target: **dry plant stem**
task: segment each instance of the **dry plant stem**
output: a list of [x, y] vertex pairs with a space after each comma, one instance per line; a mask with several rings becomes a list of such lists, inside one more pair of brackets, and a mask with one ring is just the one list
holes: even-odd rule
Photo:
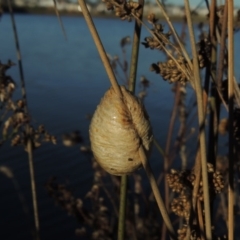
[[156, 0], [156, 2], [161, 10], [163, 15], [165, 18], [171, 30], [174, 35], [177, 42], [186, 60], [187, 60], [188, 64], [192, 70], [192, 63], [190, 58], [188, 54], [179, 37], [174, 27], [173, 26], [172, 22], [170, 20], [169, 15], [168, 17], [167, 13], [162, 5], [159, 0]]
[[[167, 180], [167, 174], [170, 164], [171, 164], [170, 161], [169, 153], [171, 145], [171, 141], [173, 132], [174, 126], [176, 119], [179, 105], [180, 97], [180, 83], [175, 83], [174, 85], [176, 93], [175, 91], [174, 105], [171, 114], [170, 122], [169, 125], [167, 138], [166, 143], [164, 159], [164, 180], [165, 198], [165, 202], [167, 210], [169, 210], [169, 188]], [[162, 240], [166, 239], [165, 234], [166, 236], [166, 226], [167, 225], [163, 224], [162, 229]]]
[[[195, 182], [193, 190], [193, 195], [192, 202], [193, 210], [196, 214], [197, 200], [197, 196], [199, 188], [199, 186], [201, 178], [201, 159], [199, 146], [198, 148], [195, 161], [194, 170], [195, 178]], [[208, 88], [209, 82], [208, 80], [205, 84], [203, 96], [204, 111], [205, 117], [207, 112], [208, 96]]]
[[201, 240], [205, 240], [204, 231], [204, 225], [202, 213], [203, 213], [201, 203], [200, 199], [199, 201], [198, 199], [197, 204], [198, 220], [199, 226], [201, 233]]
[[224, 70], [224, 62], [225, 54], [226, 40], [227, 26], [227, 22], [228, 18], [227, 16], [228, 6], [227, 1], [226, 1], [224, 9], [223, 22], [221, 31], [220, 46], [220, 55], [218, 63], [218, 65], [217, 70], [218, 68], [217, 74], [216, 83], [218, 86], [218, 88], [221, 88], [221, 86]]
[[121, 175], [120, 193], [119, 213], [118, 226], [118, 240], [124, 240], [125, 234], [125, 217], [126, 213], [127, 195], [127, 175], [123, 175], [122, 177]]
[[[141, 32], [141, 22], [136, 19], [135, 22], [135, 26], [133, 39], [133, 43], [131, 56], [130, 73], [129, 80], [129, 84], [128, 89], [133, 93], [135, 92], [136, 78], [138, 62], [139, 49]], [[144, 0], [140, 0], [139, 3], [140, 4], [144, 7]], [[142, 20], [142, 17], [139, 19]]]
[[[36, 187], [34, 171], [33, 154], [31, 138], [29, 133], [30, 127], [28, 123], [25, 130], [27, 134], [27, 148], [29, 164], [30, 177], [31, 181], [32, 198], [33, 202], [34, 219], [35, 227], [35, 235], [36, 233], [35, 239], [38, 240], [40, 239], [39, 231], [40, 231], [39, 217], [38, 210], [37, 196], [36, 191]], [[17, 54], [19, 70], [20, 72], [21, 86], [22, 96], [25, 102], [24, 111], [26, 114], [28, 113], [27, 102], [25, 84], [23, 71], [21, 55], [20, 47], [18, 37], [17, 30], [16, 26], [13, 12], [11, 2], [12, 1], [8, 0], [8, 6], [11, 17], [12, 24], [13, 28]]]
[[206, 239], [208, 240], [212, 240], [211, 223], [210, 205], [209, 190], [208, 178], [207, 169], [206, 146], [205, 129], [204, 125], [205, 119], [203, 99], [200, 75], [198, 64], [198, 60], [195, 41], [193, 29], [193, 24], [192, 24], [190, 8], [188, 0], [184, 0], [185, 4], [186, 14], [188, 25], [191, 45], [193, 56], [193, 62], [194, 76], [195, 84], [197, 99], [198, 112], [199, 128], [199, 132], [200, 148], [201, 156], [202, 174], [204, 194], [204, 205], [205, 215], [206, 235]]
[[[138, 61], [139, 47], [140, 43], [141, 25], [140, 21], [135, 20], [135, 24], [133, 40], [132, 51], [130, 67], [130, 74], [128, 83], [129, 83], [128, 89], [134, 94], [135, 90]], [[128, 179], [127, 175], [123, 175], [121, 178], [120, 197], [119, 215], [118, 226], [118, 240], [124, 240], [125, 230], [125, 216], [126, 212], [127, 196], [127, 179]], [[139, 2], [143, 7], [144, 5], [144, 0], [140, 0]]]
[[[234, 92], [236, 104], [237, 104], [239, 108], [240, 106], [240, 90], [238, 86], [238, 84], [235, 77], [234, 78]], [[224, 100], [221, 93], [220, 89], [217, 86], [217, 89], [219, 96], [223, 103], [227, 111], [228, 111], [228, 108], [225, 101]], [[219, 31], [218, 27], [216, 30], [217, 34], [218, 42], [220, 42], [221, 43]], [[208, 6], [209, 6], [208, 1], [209, 0], [205, 0], [207, 5]], [[225, 48], [226, 53], [226, 57], [228, 55], [227, 52], [227, 48]], [[214, 77], [212, 76], [214, 83], [215, 81], [215, 75]], [[227, 5], [228, 1], [226, 1], [225, 3], [225, 7]], [[226, 62], [227, 62], [226, 58], [225, 61]], [[226, 11], [228, 11], [227, 9]]]
[[18, 63], [20, 75], [21, 89], [23, 100], [25, 101], [25, 105], [24, 110], [26, 114], [27, 112], [27, 104], [26, 93], [24, 77], [22, 64], [22, 60], [21, 55], [19, 42], [18, 37], [16, 25], [14, 16], [12, 8], [11, 2], [12, 1], [8, 0], [8, 6], [11, 18], [15, 41], [17, 54]]
[[[34, 168], [33, 157], [32, 144], [30, 136], [28, 136], [27, 145], [28, 156], [29, 162], [30, 175], [31, 181], [32, 196], [33, 200], [34, 218], [35, 222], [36, 234], [36, 240], [40, 240], [40, 230], [39, 217], [38, 210], [37, 195], [36, 188], [35, 177]], [[27, 126], [29, 132], [29, 125], [28, 127]]]
[[103, 63], [108, 76], [111, 83], [114, 89], [114, 90], [119, 97], [122, 97], [122, 94], [119, 86], [116, 79], [110, 63], [101, 41], [94, 24], [90, 14], [87, 8], [86, 4], [84, 0], [78, 0], [80, 6], [82, 10], [83, 15], [87, 23], [89, 29], [92, 35], [93, 39], [95, 43], [100, 56]]
[[228, 182], [229, 180], [228, 187], [228, 238], [229, 240], [233, 240], [234, 238], [234, 152], [233, 131], [234, 131], [233, 126], [233, 113], [234, 105], [233, 101], [234, 91], [234, 50], [233, 27], [233, 9], [234, 3], [233, 5], [233, 0], [228, 0], [228, 52], [229, 50], [228, 59], [228, 88], [229, 110], [229, 172], [228, 176], [229, 176]]
[[[212, 82], [211, 87], [211, 102], [210, 107], [209, 132], [209, 136], [208, 157], [208, 161], [214, 164], [215, 167], [215, 161], [217, 152], [218, 134], [218, 130], [219, 114], [220, 104], [219, 99], [217, 95], [216, 88]], [[210, 68], [211, 74], [216, 80], [216, 70], [217, 50], [216, 31], [215, 33], [216, 27], [215, 29], [216, 21], [216, 0], [212, 0], [214, 1], [211, 1], [210, 12], [210, 17], [209, 21], [210, 29], [211, 51], [211, 59]], [[210, 75], [206, 73], [206, 77], [210, 77]]]
[[[234, 88], [235, 100], [238, 106], [239, 108], [240, 106], [240, 90], [238, 86], [238, 84], [235, 77], [234, 78]], [[217, 89], [219, 96], [225, 107], [227, 111], [228, 112], [229, 112], [228, 107], [222, 96], [221, 90], [220, 90], [218, 86]], [[217, 34], [218, 42], [222, 43], [221, 42], [221, 40], [219, 40], [220, 36], [218, 27], [216, 30]], [[208, 10], [209, 9], [209, 5], [208, 0], [205, 0]], [[215, 76], [212, 76], [214, 82], [216, 83], [215, 78]], [[225, 3], [225, 7], [227, 5], [228, 1], [226, 1]], [[226, 54], [227, 56], [227, 50], [225, 47]], [[228, 11], [227, 9], [226, 11]], [[225, 15], [224, 17], [226, 17]]]
[[154, 195], [160, 211], [162, 216], [170, 235], [171, 239], [177, 239], [176, 234], [172, 225], [169, 215], [165, 206], [162, 198], [156, 181], [151, 168], [145, 154], [143, 147], [141, 146], [139, 149], [139, 155], [141, 159], [142, 163], [143, 166], [149, 179], [150, 184]]
[[58, 18], [58, 20], [60, 25], [65, 38], [67, 41], [67, 37], [65, 29], [62, 21], [61, 17], [57, 8], [57, 0], [53, 0], [55, 12]]
[[196, 214], [197, 210], [196, 212], [197, 204], [197, 196], [199, 188], [199, 186], [201, 178], [201, 162], [200, 149], [198, 148], [195, 162], [194, 169], [195, 177], [195, 181], [193, 191], [193, 197], [192, 202], [193, 210]]

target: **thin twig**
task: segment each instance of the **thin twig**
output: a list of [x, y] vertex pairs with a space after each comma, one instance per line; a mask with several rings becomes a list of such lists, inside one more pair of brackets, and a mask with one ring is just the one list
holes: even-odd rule
[[[178, 82], [174, 84], [175, 91], [174, 100], [174, 104], [172, 110], [169, 124], [168, 129], [168, 133], [166, 141], [165, 151], [164, 158], [164, 182], [165, 198], [165, 202], [167, 210], [169, 210], [169, 188], [167, 178], [167, 173], [172, 162], [173, 161], [170, 161], [169, 155], [171, 144], [171, 142], [173, 134], [174, 126], [176, 119], [179, 106], [180, 96], [180, 83]], [[163, 223], [161, 237], [162, 240], [166, 239], [166, 227]]]
[[205, 238], [204, 232], [204, 228], [203, 215], [202, 217], [203, 213], [201, 203], [201, 202], [199, 199], [197, 202], [197, 210], [198, 220], [200, 231], [201, 236], [201, 240], [204, 240]]
[[84, 0], [78, 0], [80, 6], [84, 17], [91, 33], [96, 46], [102, 61], [108, 76], [113, 88], [116, 93], [120, 98], [122, 97], [122, 93], [118, 84], [115, 76], [108, 58], [101, 41], [94, 24], [91, 16], [89, 12], [86, 4]]
[[[131, 57], [130, 71], [129, 80], [129, 89], [133, 94], [135, 91], [136, 79], [138, 63], [139, 48], [140, 42], [141, 30], [141, 26], [142, 26], [141, 22], [136, 19], [135, 22], [135, 27], [133, 39], [133, 43]], [[139, 3], [140, 4], [141, 4], [143, 10], [144, 4], [144, 0], [140, 0]], [[142, 11], [140, 19], [138, 20], [142, 20], [142, 16], [143, 12]]]
[[188, 0], [184, 0], [185, 4], [186, 14], [188, 25], [191, 45], [193, 56], [193, 64], [195, 84], [196, 90], [198, 110], [199, 130], [199, 135], [201, 156], [202, 174], [204, 193], [204, 205], [205, 215], [206, 235], [206, 239], [208, 240], [212, 240], [211, 221], [210, 206], [209, 189], [207, 169], [206, 147], [205, 128], [204, 124], [205, 120], [204, 108], [203, 103], [203, 97], [201, 83], [199, 68], [198, 60], [194, 35], [190, 9], [189, 2]]
[[57, 0], [53, 0], [54, 4], [54, 6], [55, 12], [58, 18], [59, 23], [60, 25], [65, 38], [67, 41], [67, 37], [65, 29], [60, 15], [57, 7]]
[[233, 21], [233, 9], [234, 3], [233, 5], [233, 0], [228, 0], [228, 52], [229, 50], [228, 59], [228, 90], [229, 112], [229, 163], [228, 196], [228, 238], [229, 240], [233, 240], [234, 238], [234, 146], [233, 137], [234, 133], [233, 124], [233, 117], [234, 103], [233, 99], [234, 95], [234, 50]]
[[216, 82], [218, 87], [221, 88], [222, 81], [224, 72], [224, 60], [225, 56], [226, 40], [227, 26], [228, 16], [227, 18], [228, 6], [227, 1], [226, 1], [224, 9], [223, 19], [221, 32], [220, 45], [220, 55], [218, 63], [218, 65], [217, 70], [218, 68]]
[[[217, 85], [217, 83], [211, 83], [211, 92], [210, 107], [209, 128], [208, 143], [209, 141], [208, 152], [208, 161], [212, 163], [215, 167], [215, 161], [217, 152], [218, 140], [218, 131], [219, 117], [220, 101], [218, 97], [218, 95], [216, 91]], [[210, 16], [209, 23], [210, 29], [211, 53], [211, 57], [210, 62], [208, 67], [211, 74], [206, 73], [206, 78], [212, 76], [215, 80], [216, 78], [216, 71], [217, 51], [216, 30], [215, 25], [216, 27], [216, 0], [212, 0], [214, 1], [211, 1], [210, 12]]]
[[[33, 151], [31, 138], [30, 133], [30, 127], [28, 123], [25, 130], [27, 135], [27, 148], [29, 164], [30, 177], [31, 181], [32, 199], [33, 203], [34, 217], [35, 228], [36, 240], [40, 240], [40, 227], [38, 209], [37, 197], [36, 188], [33, 158]], [[21, 53], [20, 48], [17, 31], [15, 20], [12, 8], [11, 2], [12, 1], [8, 0], [8, 6], [11, 17], [12, 25], [13, 28], [16, 47], [18, 62], [19, 70], [20, 74], [21, 88], [22, 96], [25, 103], [24, 106], [24, 110], [25, 114], [28, 114], [27, 101], [26, 93], [24, 76], [23, 71]]]

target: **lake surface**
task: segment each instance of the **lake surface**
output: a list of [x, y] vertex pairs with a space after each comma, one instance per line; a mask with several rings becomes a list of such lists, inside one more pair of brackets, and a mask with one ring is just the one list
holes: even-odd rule
[[[23, 63], [27, 92], [28, 104], [34, 125], [44, 124], [47, 130], [58, 138], [58, 145], [45, 144], [34, 152], [34, 157], [40, 218], [41, 238], [45, 240], [59, 239], [57, 240], [75, 239], [74, 230], [79, 226], [73, 217], [67, 216], [66, 212], [55, 206], [53, 200], [47, 195], [44, 185], [50, 177], [56, 176], [61, 183], [68, 181], [74, 190], [75, 196], [84, 197], [92, 182], [91, 164], [88, 158], [79, 151], [79, 146], [71, 148], [62, 147], [61, 134], [75, 130], [80, 130], [84, 140], [84, 144], [89, 145], [88, 134], [89, 121], [85, 115], [93, 113], [101, 98], [110, 85], [97, 51], [83, 17], [62, 17], [68, 39], [65, 40], [56, 16], [24, 15], [16, 15], [17, 26], [22, 54]], [[0, 239], [6, 240], [19, 239], [32, 239], [30, 230], [33, 224], [31, 196], [27, 155], [21, 147], [11, 148], [9, 142], [0, 148], [0, 166], [7, 166], [12, 170], [30, 212], [26, 214], [23, 210], [18, 194], [11, 180], [0, 173]], [[137, 80], [143, 75], [151, 81], [145, 104], [153, 126], [154, 136], [164, 148], [173, 99], [173, 94], [171, 90], [171, 86], [157, 75], [148, 71], [151, 63], [166, 59], [164, 55], [156, 51], [150, 51], [141, 45]], [[119, 45], [121, 38], [132, 34], [134, 24], [114, 19], [109, 20], [103, 19], [95, 19], [95, 23], [107, 52], [112, 55], [123, 56]], [[9, 15], [4, 15], [0, 22], [0, 59], [3, 64], [9, 59], [17, 64], [14, 39]], [[157, 173], [161, 172], [162, 158], [154, 149], [150, 160]], [[20, 87], [18, 68], [13, 66], [8, 72]], [[236, 52], [240, 52], [239, 33], [236, 33]], [[142, 33], [142, 39], [150, 34], [144, 29]], [[239, 63], [236, 67], [236, 77], [240, 75]], [[127, 47], [127, 60], [130, 56], [130, 47]], [[175, 25], [179, 32], [181, 29], [181, 23]], [[15, 98], [20, 97], [19, 88]], [[138, 83], [137, 92], [141, 91]]]

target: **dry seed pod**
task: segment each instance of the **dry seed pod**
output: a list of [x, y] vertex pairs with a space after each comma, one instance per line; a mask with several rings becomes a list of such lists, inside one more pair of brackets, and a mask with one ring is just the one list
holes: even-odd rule
[[144, 108], [141, 102], [122, 86], [121, 85], [121, 90], [123, 97], [123, 99], [116, 94], [113, 88], [110, 88], [105, 94], [97, 108], [92, 118], [90, 126], [90, 134], [91, 146], [94, 156], [99, 164], [110, 174], [117, 175], [130, 174], [141, 166], [141, 162], [138, 149], [142, 146], [147, 156], [150, 151], [152, 140], [151, 126]]

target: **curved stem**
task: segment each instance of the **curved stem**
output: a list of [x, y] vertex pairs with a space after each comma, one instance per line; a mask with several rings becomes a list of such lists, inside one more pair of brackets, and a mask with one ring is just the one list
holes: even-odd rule
[[154, 195], [158, 206], [162, 216], [170, 235], [172, 239], [177, 239], [176, 234], [173, 227], [168, 213], [161, 195], [156, 181], [154, 176], [150, 165], [146, 157], [143, 147], [140, 147], [139, 152], [140, 158], [143, 166], [149, 179], [150, 184]]

